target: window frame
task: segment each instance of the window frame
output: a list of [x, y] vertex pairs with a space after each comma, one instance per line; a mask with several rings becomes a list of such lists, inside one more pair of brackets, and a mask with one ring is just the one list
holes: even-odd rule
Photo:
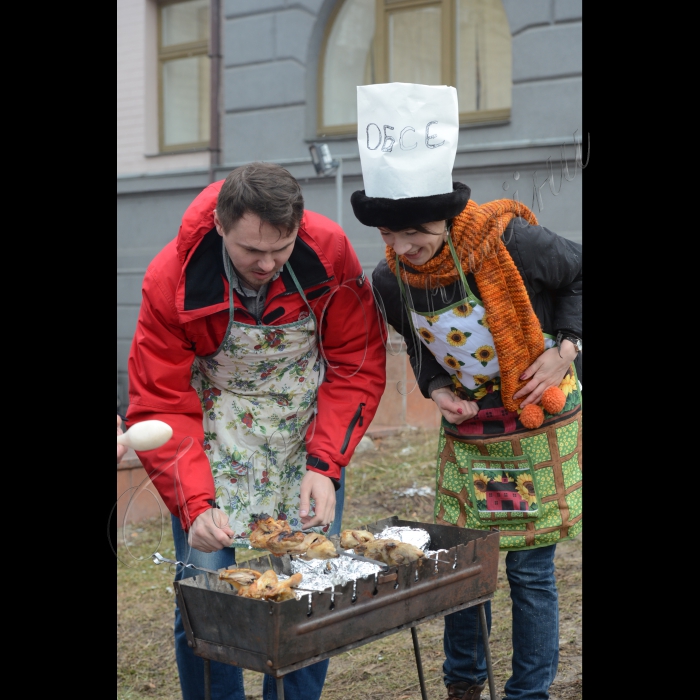
[[158, 102], [158, 141], [159, 153], [164, 154], [208, 150], [211, 145], [211, 133], [208, 140], [180, 144], [166, 145], [164, 141], [165, 132], [164, 113], [163, 67], [166, 62], [177, 59], [205, 56], [210, 58], [208, 79], [211, 83], [211, 57], [210, 53], [211, 35], [206, 39], [163, 47], [162, 42], [162, 11], [165, 7], [189, 1], [187, 0], [158, 0], [157, 7], [157, 80]]
[[[317, 75], [317, 135], [322, 136], [342, 136], [353, 133], [357, 129], [357, 125], [352, 123], [339, 125], [324, 126], [324, 81], [326, 66], [326, 58], [328, 43], [333, 28], [343, 6], [347, 0], [341, 0], [336, 3], [331, 12], [325, 27], [319, 60], [319, 69]], [[376, 27], [375, 30], [375, 38], [372, 42], [372, 46], [370, 50], [376, 53], [375, 45], [376, 37]]]
[[[457, 13], [457, 0], [375, 0], [375, 33], [371, 49], [374, 53], [374, 59], [376, 84], [388, 82], [389, 58], [388, 54], [389, 48], [388, 36], [389, 15], [394, 12], [424, 7], [437, 6], [441, 8], [441, 28], [442, 36], [441, 67], [442, 85], [455, 85], [458, 38]], [[340, 11], [347, 0], [342, 0], [334, 6], [325, 28], [321, 49], [317, 79], [317, 136], [336, 136], [349, 135], [357, 131], [357, 123], [327, 126], [324, 123], [324, 93], [323, 89], [326, 67], [326, 58], [328, 41]], [[499, 109], [459, 112], [459, 126], [507, 123], [511, 117], [511, 107]]]
[[454, 83], [454, 61], [455, 57], [454, 44], [454, 33], [450, 28], [454, 26], [455, 8], [456, 0], [377, 0], [375, 4], [375, 54], [378, 59], [376, 63], [377, 83], [384, 83], [389, 82], [389, 44], [388, 37], [389, 15], [408, 10], [432, 7], [439, 7], [441, 11], [441, 40], [442, 44], [441, 59], [441, 84], [449, 85]]

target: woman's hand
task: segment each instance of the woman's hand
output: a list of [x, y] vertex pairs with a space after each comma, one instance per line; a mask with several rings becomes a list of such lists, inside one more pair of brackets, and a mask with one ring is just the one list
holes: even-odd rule
[[432, 391], [431, 396], [443, 416], [452, 424], [459, 424], [476, 416], [479, 410], [477, 402], [459, 399], [449, 387], [442, 387]]
[[530, 380], [525, 386], [513, 395], [514, 400], [525, 398], [520, 405], [521, 409], [529, 404], [539, 404], [544, 391], [551, 386], [559, 386], [569, 367], [577, 355], [576, 347], [569, 340], [563, 340], [561, 344], [561, 356], [557, 347], [551, 348], [538, 357], [535, 361], [521, 376], [521, 380]]

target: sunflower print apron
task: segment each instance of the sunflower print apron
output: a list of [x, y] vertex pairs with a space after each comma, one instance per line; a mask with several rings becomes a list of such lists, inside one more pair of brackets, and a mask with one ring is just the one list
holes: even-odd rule
[[[397, 255], [396, 275], [415, 335], [451, 377], [456, 393], [460, 398], [478, 401], [480, 409], [475, 417], [457, 426], [442, 418], [436, 472], [435, 523], [500, 532], [500, 548], [506, 550], [530, 549], [574, 538], [582, 529], [582, 505], [581, 501], [582, 457], [581, 392], [573, 363], [559, 386], [567, 397], [563, 411], [555, 416], [545, 412], [545, 422], [536, 430], [527, 430], [518, 419], [519, 412], [509, 412], [502, 406], [498, 358], [484, 306], [470, 289], [449, 236], [450, 252], [460, 275], [464, 296], [443, 308], [418, 313], [411, 304], [409, 287], [403, 284]], [[555, 346], [554, 338], [545, 334], [545, 350]]]
[[248, 547], [254, 515], [266, 513], [276, 519], [288, 521], [292, 527], [302, 527], [299, 517], [300, 483], [306, 471], [305, 435], [315, 412], [318, 387], [323, 380], [324, 366], [319, 356], [316, 318], [289, 263], [286, 267], [308, 308], [308, 314], [301, 313], [298, 322], [277, 326], [252, 325], [235, 322], [230, 260], [225, 256], [226, 273], [229, 280], [229, 325], [218, 351], [210, 356], [195, 358], [191, 382], [202, 403], [205, 439], [204, 449], [209, 459], [216, 488], [216, 502], [229, 517], [229, 524], [237, 538], [232, 547]]

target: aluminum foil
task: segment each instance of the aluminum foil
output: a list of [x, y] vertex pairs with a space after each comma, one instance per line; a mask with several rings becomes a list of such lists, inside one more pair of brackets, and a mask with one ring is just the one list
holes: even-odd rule
[[[381, 566], [355, 560], [340, 555], [338, 558], [326, 560], [313, 560], [307, 561], [292, 557], [291, 568], [293, 573], [301, 573], [303, 578], [300, 587], [309, 590], [328, 590], [335, 586], [342, 586], [348, 582], [373, 575], [381, 570]], [[298, 599], [306, 594], [300, 592], [295, 594]]]
[[[335, 586], [342, 586], [351, 581], [373, 575], [382, 570], [382, 566], [355, 560], [341, 556], [335, 559], [307, 561], [293, 557], [291, 563], [292, 573], [301, 573], [303, 577], [300, 587], [309, 590], [327, 590]], [[393, 539], [412, 544], [427, 553], [430, 542], [430, 534], [422, 528], [402, 527], [387, 527], [376, 535], [376, 539]], [[304, 593], [298, 592], [297, 598], [303, 597]], [[355, 553], [351, 548], [348, 553]]]
[[430, 544], [430, 536], [426, 529], [409, 527], [387, 527], [379, 533], [375, 535], [376, 539], [392, 539], [411, 544], [421, 549], [426, 552]]
[[421, 528], [403, 527], [387, 527], [375, 536], [378, 539], [394, 539], [403, 542], [409, 543], [423, 550], [426, 558], [433, 559], [440, 559], [440, 553], [449, 552], [445, 549], [433, 550], [429, 548], [431, 543], [430, 536], [427, 530]]

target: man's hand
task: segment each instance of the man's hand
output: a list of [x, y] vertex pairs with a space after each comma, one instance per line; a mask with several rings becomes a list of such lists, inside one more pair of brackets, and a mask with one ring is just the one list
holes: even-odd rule
[[188, 542], [193, 548], [206, 553], [210, 553], [231, 545], [235, 534], [228, 524], [228, 516], [221, 510], [217, 508], [212, 508], [201, 513], [193, 522], [188, 533]]
[[432, 391], [431, 396], [443, 416], [452, 424], [459, 424], [476, 416], [479, 410], [477, 402], [459, 399], [449, 387], [442, 387]]
[[[128, 447], [124, 445], [117, 444], [117, 465], [126, 453], [128, 451]], [[119, 415], [117, 413], [117, 436], [123, 434], [122, 425], [122, 421]]]
[[[326, 525], [333, 521], [335, 510], [336, 498], [334, 485], [330, 478], [316, 472], [307, 470], [301, 482], [300, 497], [300, 517], [304, 529], [321, 525]], [[311, 498], [315, 501], [314, 516], [309, 515]]]
[[525, 386], [513, 395], [513, 399], [517, 400], [526, 397], [519, 406], [522, 408], [529, 404], [538, 404], [545, 390], [552, 386], [559, 386], [569, 367], [577, 355], [576, 347], [570, 340], [563, 340], [561, 344], [561, 356], [557, 347], [551, 348], [538, 357], [535, 361], [521, 376], [521, 380], [531, 379]]

